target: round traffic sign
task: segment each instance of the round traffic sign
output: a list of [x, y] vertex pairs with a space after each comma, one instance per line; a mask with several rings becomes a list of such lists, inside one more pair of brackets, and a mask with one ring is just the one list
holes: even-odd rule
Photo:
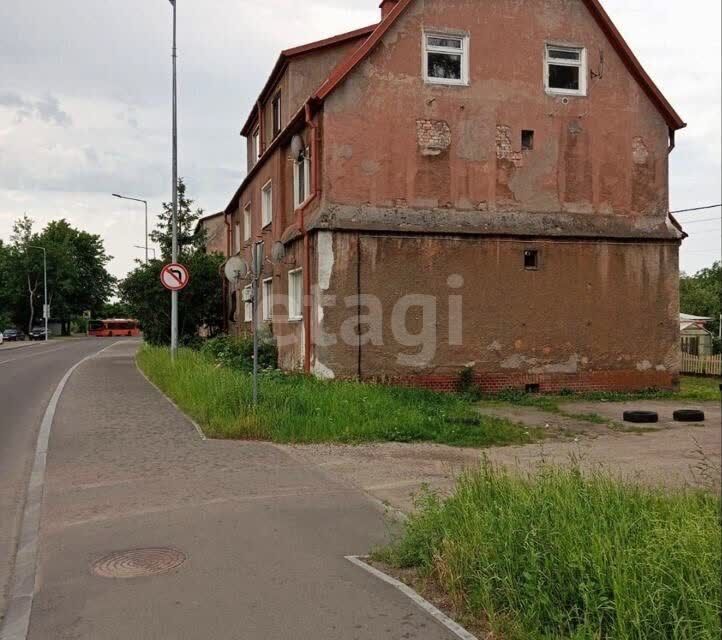
[[160, 277], [161, 282], [165, 288], [175, 292], [181, 290], [189, 283], [189, 273], [186, 267], [177, 263], [171, 263], [164, 266], [161, 272]]

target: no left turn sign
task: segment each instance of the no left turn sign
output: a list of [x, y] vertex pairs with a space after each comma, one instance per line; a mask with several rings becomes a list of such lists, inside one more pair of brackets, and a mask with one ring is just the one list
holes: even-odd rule
[[177, 263], [171, 263], [164, 266], [161, 272], [160, 277], [161, 282], [165, 288], [174, 291], [180, 291], [189, 283], [189, 273], [186, 267]]

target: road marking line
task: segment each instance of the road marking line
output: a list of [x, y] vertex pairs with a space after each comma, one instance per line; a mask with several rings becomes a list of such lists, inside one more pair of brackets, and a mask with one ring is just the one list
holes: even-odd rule
[[49, 353], [66, 348], [71, 345], [64, 345], [49, 349], [44, 351], [36, 352], [22, 356], [2, 361], [0, 361], [0, 365], [11, 362], [22, 360], [41, 355]]
[[39, 545], [39, 534], [42, 498], [43, 498], [48, 446], [51, 429], [58, 403], [64, 388], [75, 370], [84, 363], [116, 345], [126, 341], [119, 341], [83, 358], [67, 371], [57, 386], [45, 411], [38, 434], [33, 465], [28, 485], [14, 565], [12, 585], [10, 589], [7, 608], [0, 633], [0, 640], [26, 640], [28, 632], [31, 612], [36, 588], [37, 562]]
[[345, 559], [375, 576], [381, 580], [394, 587], [403, 593], [422, 609], [430, 615], [455, 635], [462, 640], [478, 640], [478, 638], [459, 625], [422, 597], [415, 591], [406, 585], [375, 568], [363, 561], [366, 556], [345, 556]]
[[135, 358], [135, 365], [137, 370], [146, 381], [164, 398], [187, 420], [192, 424], [201, 440], [206, 441], [207, 439], [201, 427], [172, 400], [166, 393], [150, 380], [138, 365], [137, 356]]

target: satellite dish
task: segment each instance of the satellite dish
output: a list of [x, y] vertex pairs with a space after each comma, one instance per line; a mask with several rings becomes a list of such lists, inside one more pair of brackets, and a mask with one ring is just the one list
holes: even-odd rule
[[298, 160], [305, 151], [305, 144], [303, 138], [299, 135], [294, 135], [291, 141], [291, 154], [294, 159]]
[[271, 255], [274, 262], [280, 262], [284, 259], [286, 255], [285, 246], [281, 241], [275, 241], [272, 247]]
[[237, 282], [237, 281], [246, 277], [249, 270], [248, 265], [243, 259], [238, 256], [232, 256], [225, 262], [224, 271], [227, 280], [233, 283]]

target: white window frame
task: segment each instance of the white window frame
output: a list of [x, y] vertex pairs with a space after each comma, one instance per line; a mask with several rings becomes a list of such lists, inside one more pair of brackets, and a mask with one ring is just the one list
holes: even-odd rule
[[[469, 36], [464, 34], [427, 31], [422, 31], [422, 65], [424, 82], [428, 84], [435, 84], [465, 86], [469, 86]], [[440, 78], [434, 77], [429, 75], [428, 64], [428, 53], [439, 53], [446, 54], [461, 55], [461, 79]], [[428, 39], [432, 37], [451, 39], [457, 39], [461, 41], [461, 49], [446, 47], [442, 47], [428, 44]]]
[[262, 280], [262, 317], [264, 321], [271, 321], [273, 317], [273, 277]]
[[[243, 302], [244, 306], [244, 322], [253, 322], [253, 301]], [[244, 291], [252, 291], [252, 285], [248, 285], [243, 288]], [[240, 296], [241, 302], [245, 296]]]
[[[293, 321], [302, 320], [303, 316], [303, 271], [301, 267], [288, 272], [288, 320]], [[293, 281], [297, 276], [299, 281], [298, 291], [294, 290]]]
[[270, 180], [262, 187], [261, 194], [261, 223], [262, 227], [265, 227], [272, 223], [273, 215], [273, 195], [272, 180]]
[[[303, 152], [303, 159], [294, 161], [293, 168], [293, 190], [294, 208], [300, 208], [311, 196], [310, 190], [311, 168], [311, 160], [308, 147]], [[299, 198], [300, 179], [300, 171], [303, 171], [304, 179], [304, 185], [305, 191], [303, 199]]]
[[241, 223], [238, 219], [234, 225], [234, 240], [233, 253], [239, 253], [241, 249], [241, 243], [242, 239], [241, 232]]
[[[545, 92], [551, 95], [574, 96], [587, 96], [587, 79], [588, 75], [587, 58], [587, 51], [585, 47], [579, 46], [564, 45], [551, 43], [546, 43], [544, 55], [544, 80]], [[579, 90], [557, 88], [551, 87], [549, 80], [549, 65], [574, 67], [579, 69]], [[554, 58], [550, 56], [550, 50], [559, 50], [570, 51], [579, 53], [579, 60], [574, 60], [559, 58]]]
[[252, 234], [252, 221], [251, 204], [250, 202], [246, 204], [243, 210], [243, 238], [244, 242], [250, 241]]
[[252, 134], [252, 156], [254, 165], [261, 157], [260, 138], [260, 126], [255, 128]]

